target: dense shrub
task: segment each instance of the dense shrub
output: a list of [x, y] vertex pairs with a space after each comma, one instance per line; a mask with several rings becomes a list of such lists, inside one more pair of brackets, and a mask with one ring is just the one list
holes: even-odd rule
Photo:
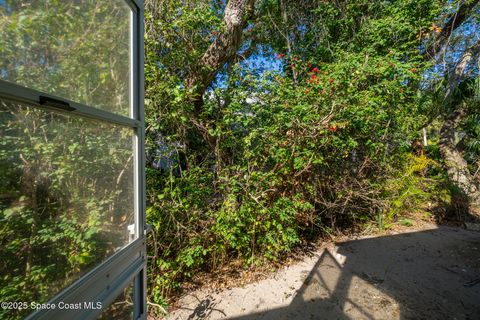
[[[268, 19], [256, 21], [266, 39], [258, 53], [245, 62], [226, 66], [205, 94], [202, 112], [197, 114], [181, 81], [195, 64], [190, 54], [198, 54], [180, 46], [185, 39], [174, 35], [182, 34], [189, 39], [196, 39], [200, 51], [208, 45], [211, 35], [199, 20], [187, 27], [178, 21], [190, 21], [191, 15], [175, 11], [177, 22], [167, 20], [169, 7], [163, 7], [165, 18], [150, 16], [147, 20], [147, 95], [148, 143], [152, 149], [169, 149], [171, 162], [160, 169], [151, 167], [148, 172], [148, 219], [154, 230], [149, 243], [150, 291], [155, 302], [162, 302], [181, 282], [199, 271], [217, 269], [231, 261], [240, 259], [246, 266], [278, 259], [306, 240], [343, 229], [360, 227], [372, 223], [384, 228], [407, 211], [421, 206], [431, 196], [425, 172], [437, 164], [413, 150], [412, 145], [419, 137], [421, 126], [425, 119], [420, 109], [428, 102], [419, 90], [423, 70], [428, 67], [418, 50], [422, 40], [417, 37], [418, 30], [427, 27], [436, 11], [435, 3], [403, 1], [395, 3], [353, 1], [341, 9], [325, 2], [306, 12], [300, 21], [295, 21], [295, 13], [290, 12], [292, 34], [301, 38], [293, 50], [275, 36], [275, 27]], [[259, 12], [281, 10], [267, 1], [260, 3]], [[204, 18], [211, 23], [208, 30], [218, 30], [218, 21], [209, 12]], [[304, 23], [305, 32], [297, 34], [298, 23]], [[158, 154], [152, 151], [152, 163], [158, 162]], [[175, 57], [162, 51], [175, 48]], [[316, 45], [310, 42], [315, 35], [321, 40]], [[185, 155], [186, 161], [182, 164], [178, 155]], [[326, 19], [319, 22], [318, 15]]]

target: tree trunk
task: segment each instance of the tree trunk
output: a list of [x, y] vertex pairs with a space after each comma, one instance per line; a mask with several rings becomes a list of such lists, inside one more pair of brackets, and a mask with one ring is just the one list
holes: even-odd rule
[[480, 191], [473, 176], [469, 173], [468, 165], [464, 158], [462, 152], [457, 147], [455, 137], [456, 128], [460, 121], [466, 114], [466, 107], [462, 106], [448, 116], [445, 120], [440, 132], [440, 151], [444, 160], [450, 182], [454, 184], [459, 189], [458, 191], [465, 196], [469, 203], [480, 207]]
[[229, 0], [225, 9], [223, 21], [225, 25], [224, 31], [219, 34], [203, 55], [197, 67], [186, 79], [186, 87], [192, 90], [192, 97], [197, 115], [202, 111], [203, 103], [203, 95], [209, 85], [211, 84], [219, 70], [227, 63], [234, 61], [241, 44], [241, 39], [244, 27], [246, 27], [248, 18], [252, 15], [254, 7], [255, 0]]
[[[456, 201], [452, 198], [452, 205], [460, 204], [464, 209], [468, 210], [470, 203], [476, 207], [480, 206], [480, 191], [473, 176], [469, 173], [468, 165], [456, 143], [455, 138], [456, 128], [462, 119], [467, 113], [467, 107], [464, 103], [452, 109], [455, 110], [445, 116], [443, 125], [440, 132], [440, 151], [444, 160], [450, 182], [457, 187], [461, 198]], [[450, 73], [448, 79], [448, 85], [444, 99], [446, 105], [457, 102], [452, 101], [453, 94], [458, 85], [468, 78], [468, 67], [471, 61], [478, 58], [480, 51], [480, 40], [473, 45], [466, 49], [455, 66]], [[464, 202], [463, 206], [460, 202]]]
[[445, 99], [448, 104], [455, 90], [464, 80], [468, 78], [471, 72], [468, 68], [472, 61], [478, 61], [480, 53], [480, 39], [478, 41], [464, 51], [464, 52], [455, 66], [451, 71], [448, 76], [448, 86], [445, 95]]

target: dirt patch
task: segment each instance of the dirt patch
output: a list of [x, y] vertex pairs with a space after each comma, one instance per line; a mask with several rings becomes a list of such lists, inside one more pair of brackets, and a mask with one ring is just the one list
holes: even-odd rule
[[176, 304], [178, 309], [169, 314], [168, 319], [445, 319], [480, 319], [480, 232], [450, 227], [438, 227], [432, 224], [422, 223], [421, 229], [406, 228], [401, 230], [391, 230], [380, 236], [365, 235], [356, 239], [338, 239], [336, 243], [319, 247], [313, 254], [272, 273], [266, 274], [264, 279], [243, 286], [217, 290], [202, 288], [184, 295]]

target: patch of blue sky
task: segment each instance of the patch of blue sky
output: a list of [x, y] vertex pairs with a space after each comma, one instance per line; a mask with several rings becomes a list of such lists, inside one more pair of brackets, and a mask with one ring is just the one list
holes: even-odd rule
[[299, 24], [297, 27], [298, 32], [299, 32], [302, 37], [308, 32], [308, 27], [304, 24]]
[[215, 0], [210, 2], [210, 8], [219, 15], [223, 15], [224, 11], [226, 7], [227, 1], [215, 1]]
[[[268, 74], [283, 74], [285, 64], [283, 59], [278, 59], [275, 52], [268, 46], [259, 45], [255, 53], [240, 63], [241, 70], [240, 72], [244, 75], [248, 74], [253, 75], [259, 79], [264, 78]], [[226, 71], [218, 73], [213, 84], [213, 88], [226, 88], [226, 84], [228, 80], [228, 75]], [[242, 49], [239, 54], [242, 55]]]
[[[466, 22], [455, 30], [451, 37], [450, 42], [446, 49], [437, 59], [436, 63], [428, 70], [423, 75], [423, 80], [421, 86], [424, 89], [432, 85], [434, 85], [439, 81], [445, 77], [445, 72], [451, 69], [454, 64], [459, 61], [460, 57], [464, 54], [465, 50], [480, 40], [480, 24], [473, 19]], [[468, 71], [472, 77], [478, 75], [478, 66], [476, 63], [472, 63]]]
[[260, 77], [264, 75], [267, 72], [272, 73], [270, 72], [282, 73], [284, 68], [284, 63], [282, 59], [278, 59], [273, 51], [270, 47], [263, 46], [259, 46], [258, 52], [254, 54], [247, 59], [241, 62], [241, 66], [248, 72], [256, 74]]

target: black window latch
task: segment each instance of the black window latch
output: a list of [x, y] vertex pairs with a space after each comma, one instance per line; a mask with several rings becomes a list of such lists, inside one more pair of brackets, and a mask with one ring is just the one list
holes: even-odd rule
[[42, 105], [56, 108], [61, 109], [67, 111], [72, 111], [76, 110], [74, 107], [70, 106], [71, 105], [67, 102], [52, 98], [44, 96], [40, 96], [39, 101], [40, 105]]

